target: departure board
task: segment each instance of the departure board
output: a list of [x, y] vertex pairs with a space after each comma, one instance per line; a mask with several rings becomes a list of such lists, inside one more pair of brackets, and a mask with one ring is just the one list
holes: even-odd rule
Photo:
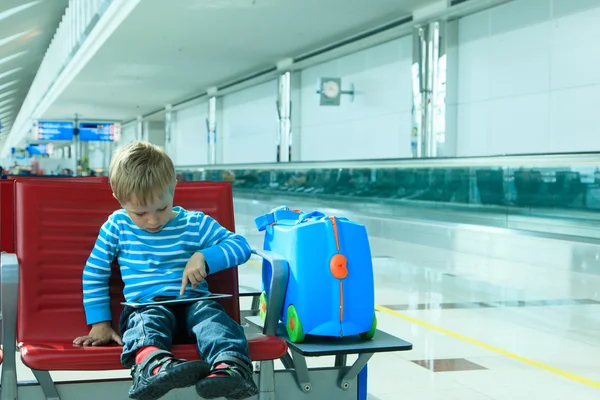
[[120, 123], [110, 122], [79, 122], [79, 137], [80, 141], [115, 141], [120, 139], [121, 127]]

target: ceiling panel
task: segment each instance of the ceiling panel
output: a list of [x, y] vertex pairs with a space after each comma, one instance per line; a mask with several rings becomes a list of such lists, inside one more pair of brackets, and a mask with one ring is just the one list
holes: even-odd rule
[[432, 0], [223, 0], [185, 1], [143, 0], [108, 40], [44, 115], [48, 118], [71, 118], [76, 112], [84, 118], [106, 118], [125, 120], [156, 110], [168, 103], [180, 101], [203, 92], [208, 87], [218, 85], [274, 65], [284, 58], [297, 56], [379, 25], [411, 14], [414, 9], [436, 2]]

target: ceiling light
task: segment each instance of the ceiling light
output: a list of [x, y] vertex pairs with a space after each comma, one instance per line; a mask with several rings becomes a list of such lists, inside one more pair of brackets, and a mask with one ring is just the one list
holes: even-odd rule
[[14, 59], [19, 57], [27, 53], [27, 51], [22, 51], [6, 57], [0, 59], [0, 64], [2, 64], [13, 60]]
[[7, 112], [5, 111], [12, 110], [14, 107], [14, 105], [10, 105], [8, 106], [0, 107], [0, 113]]
[[9, 36], [2, 39], [0, 39], [0, 47], [7, 44], [24, 36], [29, 34], [31, 31], [32, 30], [28, 30], [15, 35]]
[[9, 98], [11, 99], [0, 100], [0, 106], [3, 106], [12, 102], [13, 100], [14, 102], [14, 98]]
[[0, 84], [0, 91], [6, 88], [16, 84], [19, 80], [14, 80], [12, 81], [4, 84]]
[[11, 16], [20, 12], [36, 5], [42, 2], [42, 0], [36, 0], [7, 10], [6, 11], [0, 12], [0, 21], [1, 21]]
[[0, 79], [4, 79], [3, 78], [8, 76], [21, 70], [24, 67], [18, 67], [11, 70], [1, 73], [0, 74]]
[[17, 89], [15, 89], [2, 93], [0, 93], [0, 99], [6, 97], [15, 93], [16, 91], [17, 93]]

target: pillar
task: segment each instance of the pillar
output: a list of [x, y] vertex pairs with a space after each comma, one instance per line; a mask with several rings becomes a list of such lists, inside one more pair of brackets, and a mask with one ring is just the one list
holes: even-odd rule
[[456, 62], [456, 56], [452, 60], [448, 59], [448, 46], [449, 36], [456, 34], [455, 29], [448, 29], [448, 22], [441, 20], [437, 20], [416, 26], [413, 32], [413, 63], [412, 68], [413, 90], [413, 127], [411, 143], [413, 157], [436, 157], [453, 155], [453, 150], [446, 148], [448, 121], [453, 122], [457, 119], [448, 115], [446, 104], [448, 62]]
[[165, 149], [170, 150], [170, 145], [172, 137], [172, 116], [173, 118], [172, 106], [173, 105], [169, 104], [165, 106], [165, 123], [164, 127], [165, 141]]
[[208, 101], [207, 133], [207, 160], [208, 164], [217, 164], [217, 100], [216, 96], [211, 96]]
[[144, 140], [144, 124], [143, 117], [138, 115], [137, 120], [136, 139], [137, 140], [141, 141]]
[[278, 120], [277, 149], [277, 162], [288, 162], [292, 161], [292, 137], [291, 114], [292, 103], [291, 100], [291, 87], [292, 73], [288, 71], [280, 74], [278, 79], [279, 83], [278, 98], [277, 102]]

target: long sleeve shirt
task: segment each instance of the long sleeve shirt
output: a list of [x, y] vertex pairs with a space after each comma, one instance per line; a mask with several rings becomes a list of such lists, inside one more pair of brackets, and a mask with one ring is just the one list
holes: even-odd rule
[[[94, 247], [88, 259], [83, 272], [83, 300], [87, 323], [91, 324], [111, 320], [109, 289], [109, 281], [111, 274], [111, 264], [117, 259], [124, 284], [124, 297], [127, 302], [148, 301], [157, 296], [179, 296], [185, 266], [194, 253], [201, 251], [205, 258], [211, 274], [245, 263], [250, 257], [252, 249], [245, 238], [229, 231], [221, 226], [212, 218], [200, 212], [186, 210], [180, 207], [173, 207], [177, 215], [157, 233], [150, 233], [138, 228], [124, 210], [116, 210], [102, 226]], [[201, 295], [209, 293], [207, 283], [204, 281], [193, 290], [191, 284], [187, 285], [185, 295]]]

